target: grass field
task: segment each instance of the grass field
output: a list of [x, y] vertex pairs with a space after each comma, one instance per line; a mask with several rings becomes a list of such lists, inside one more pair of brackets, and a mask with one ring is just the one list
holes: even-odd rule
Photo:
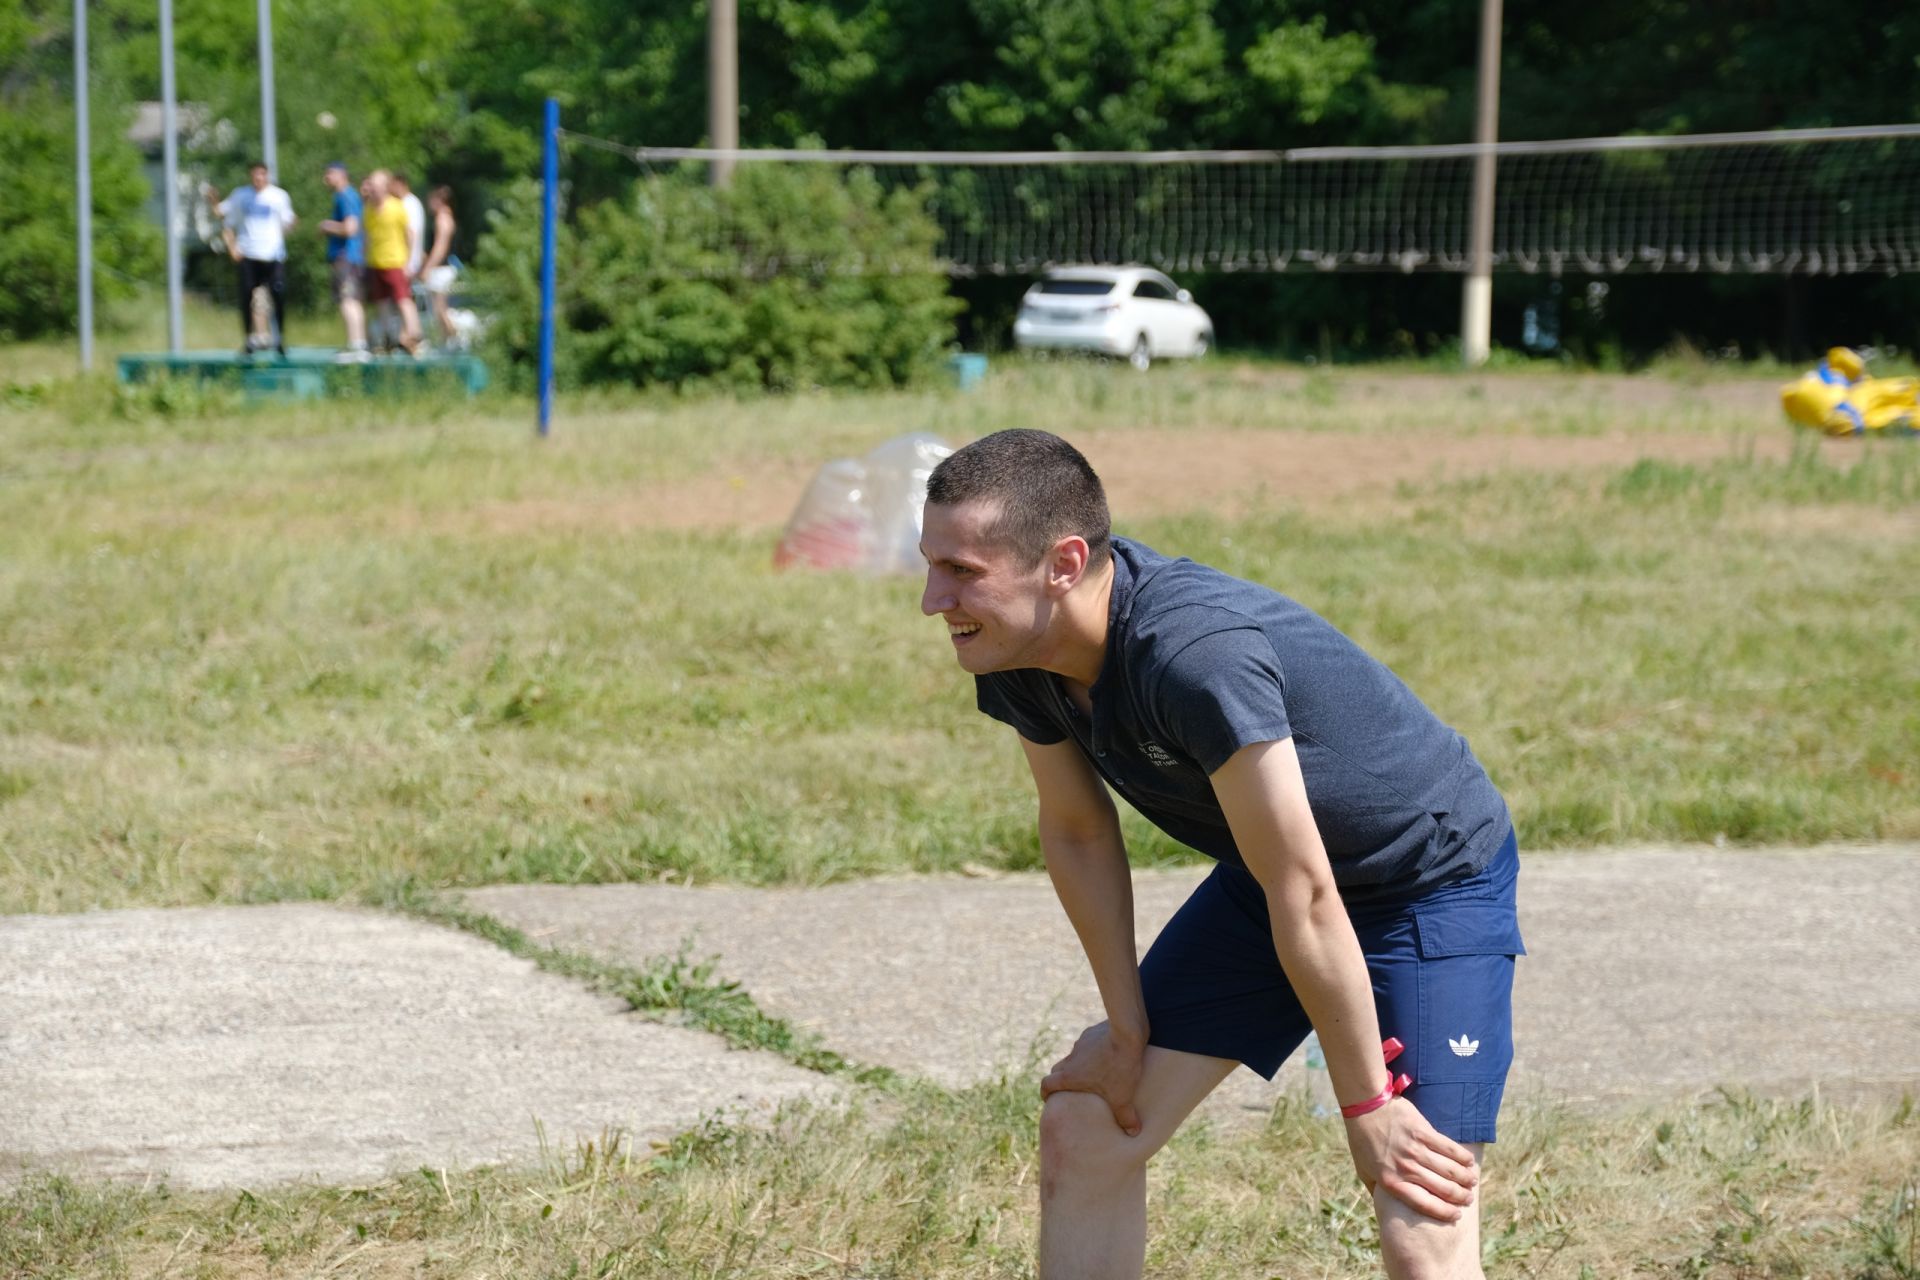
[[[9, 1276], [40, 1277], [613, 1277], [682, 1280], [751, 1276], [926, 1280], [1030, 1277], [1036, 1202], [1032, 1082], [1021, 1080], [950, 1092], [921, 1087], [867, 1094], [844, 1108], [795, 1109], [771, 1129], [707, 1128], [638, 1152], [614, 1133], [525, 1169], [426, 1170], [369, 1186], [204, 1193], [38, 1179], [0, 1196], [0, 1264]], [[1851, 1280], [1907, 1280], [1920, 1275], [1920, 1125], [1911, 1108], [1767, 1102], [1735, 1095], [1709, 1106], [1601, 1118], [1526, 1106], [1504, 1124], [1498, 1171], [1485, 1193], [1485, 1260], [1492, 1277], [1845, 1277]], [[1151, 1168], [1149, 1276], [1217, 1280], [1377, 1276], [1377, 1243], [1370, 1208], [1352, 1176], [1338, 1127], [1283, 1104], [1263, 1131], [1229, 1137], [1200, 1128], [1183, 1131]]]
[[[960, 440], [1003, 425], [1044, 425], [1081, 439], [1112, 481], [1120, 530], [1273, 584], [1325, 614], [1386, 660], [1468, 738], [1513, 802], [1528, 849], [1637, 840], [1784, 842], [1920, 837], [1920, 454], [1911, 445], [1792, 442], [1766, 389], [1718, 378], [1297, 370], [1229, 363], [1154, 371], [1007, 362], [982, 391], [736, 401], [628, 396], [569, 401], [554, 440], [534, 443], [524, 403], [340, 405], [274, 410], [97, 383], [14, 386], [0, 421], [0, 912], [340, 897], [394, 904], [486, 882], [656, 879], [815, 883], [887, 871], [1037, 866], [1029, 798], [1014, 744], [975, 713], [938, 627], [917, 615], [917, 583], [773, 572], [771, 542], [813, 464], [915, 428]], [[556, 1152], [546, 1169], [424, 1173], [374, 1186], [209, 1195], [35, 1179], [0, 1198], [0, 1273], [29, 1275], [1027, 1276], [1033, 1152], [1031, 1080], [956, 1092], [909, 1082], [862, 1086], [847, 1110], [797, 1111], [771, 1133], [712, 1127], [659, 1151]], [[1489, 1196], [1489, 1257], [1509, 1275], [1914, 1276], [1920, 1133], [1910, 1107], [1732, 1100], [1708, 1109], [1590, 1117], [1522, 1102]], [[1284, 1108], [1262, 1135], [1184, 1135], [1156, 1170], [1156, 1276], [1363, 1275], [1369, 1227], [1327, 1130]], [[1128, 828], [1142, 862], [1183, 856], [1137, 823]]]
[[[109, 390], [69, 390], [8, 413], [0, 475], [0, 910], [353, 896], [412, 879], [431, 885], [658, 878], [812, 883], [882, 871], [1036, 866], [1029, 802], [1009, 737], [979, 717], [913, 582], [773, 572], [770, 545], [813, 463], [915, 427], [962, 439], [1009, 421], [1057, 424], [1113, 463], [1121, 529], [1288, 590], [1381, 655], [1470, 740], [1514, 803], [1527, 848], [1642, 840], [1806, 841], [1920, 836], [1920, 536], [1920, 452], [1899, 442], [1790, 450], [1784, 425], [1715, 391], [1626, 380], [1293, 374], [1223, 365], [1128, 380], [1116, 368], [1011, 367], [983, 393], [631, 402], [570, 408], [555, 439], [535, 445], [522, 406], [363, 405], [210, 414], [124, 406]], [[1284, 491], [1293, 455], [1317, 465], [1308, 490]], [[1143, 859], [1180, 852], [1136, 827]]]

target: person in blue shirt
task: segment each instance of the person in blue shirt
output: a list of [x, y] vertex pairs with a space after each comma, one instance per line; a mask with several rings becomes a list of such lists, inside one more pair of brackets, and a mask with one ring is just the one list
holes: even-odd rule
[[326, 257], [330, 268], [333, 298], [339, 308], [347, 338], [347, 346], [340, 358], [347, 360], [365, 360], [369, 358], [366, 336], [364, 306], [364, 242], [361, 201], [345, 165], [337, 161], [325, 167], [324, 180], [333, 193], [330, 217], [319, 224], [326, 237]]
[[[945, 458], [930, 475], [921, 549], [929, 565], [921, 610], [944, 620], [958, 665], [975, 677], [978, 708], [1016, 730], [1038, 793], [1038, 835], [1051, 881], [1086, 954], [1107, 1013], [1041, 1081], [1040, 1274], [1046, 1280], [1135, 1278], [1145, 1262], [1145, 1165], [1195, 1107], [1240, 1062], [1270, 1078], [1311, 1031], [1317, 1031], [1357, 1171], [1372, 1194], [1389, 1276], [1480, 1277], [1478, 1183], [1512, 1057], [1511, 990], [1515, 957], [1524, 952], [1513, 904], [1519, 862], [1508, 808], [1463, 739], [1431, 713], [1391, 671], [1310, 610], [1273, 590], [1113, 535], [1101, 482], [1077, 449], [1045, 431], [1009, 430], [985, 437]], [[1217, 865], [1137, 962], [1129, 870], [1114, 795]]]

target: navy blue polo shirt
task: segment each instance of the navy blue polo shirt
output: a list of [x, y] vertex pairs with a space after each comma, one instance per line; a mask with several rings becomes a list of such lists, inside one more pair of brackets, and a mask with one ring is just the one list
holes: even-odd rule
[[1413, 898], [1440, 884], [1478, 873], [1492, 860], [1512, 828], [1507, 806], [1462, 737], [1437, 718], [1398, 677], [1311, 610], [1270, 589], [1116, 536], [1106, 656], [1091, 694], [1091, 721], [1074, 708], [1058, 676], [1036, 668], [977, 676], [978, 708], [1038, 745], [1074, 740], [1114, 790], [1169, 836], [1217, 860], [1243, 866], [1209, 777], [1246, 744], [1293, 738], [1310, 805], [1346, 903]]

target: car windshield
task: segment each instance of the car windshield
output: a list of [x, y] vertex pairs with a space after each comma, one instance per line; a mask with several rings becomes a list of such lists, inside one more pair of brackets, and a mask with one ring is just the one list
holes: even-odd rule
[[1079, 279], [1048, 279], [1040, 282], [1036, 290], [1041, 293], [1059, 295], [1096, 296], [1104, 295], [1112, 291], [1114, 283], [1110, 281]]

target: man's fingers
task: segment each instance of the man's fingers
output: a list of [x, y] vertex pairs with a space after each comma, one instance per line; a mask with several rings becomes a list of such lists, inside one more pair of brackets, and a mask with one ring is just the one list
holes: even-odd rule
[[1431, 1168], [1413, 1159], [1403, 1161], [1399, 1173], [1405, 1182], [1419, 1187], [1438, 1199], [1453, 1205], [1464, 1206], [1471, 1204], [1474, 1198], [1473, 1188], [1440, 1171]]
[[1072, 1073], [1062, 1067], [1051, 1072], [1041, 1080], [1041, 1091], [1043, 1100], [1058, 1092], [1099, 1092], [1097, 1085], [1086, 1077]]
[[1439, 1149], [1429, 1146], [1416, 1146], [1413, 1154], [1420, 1164], [1442, 1177], [1460, 1186], [1470, 1188], [1477, 1186], [1479, 1174], [1477, 1166], [1471, 1162], [1462, 1162], [1451, 1158]]
[[1436, 1130], [1422, 1118], [1423, 1122], [1421, 1138], [1426, 1146], [1458, 1164], [1470, 1166], [1475, 1164], [1473, 1153], [1467, 1148]]
[[1112, 1107], [1115, 1119], [1121, 1129], [1129, 1136], [1136, 1136], [1141, 1132], [1142, 1126], [1137, 1111], [1131, 1103], [1125, 1103]]
[[1449, 1223], [1458, 1221], [1462, 1217], [1461, 1209], [1435, 1196], [1422, 1187], [1393, 1173], [1383, 1174], [1381, 1184], [1390, 1194], [1423, 1216]]

